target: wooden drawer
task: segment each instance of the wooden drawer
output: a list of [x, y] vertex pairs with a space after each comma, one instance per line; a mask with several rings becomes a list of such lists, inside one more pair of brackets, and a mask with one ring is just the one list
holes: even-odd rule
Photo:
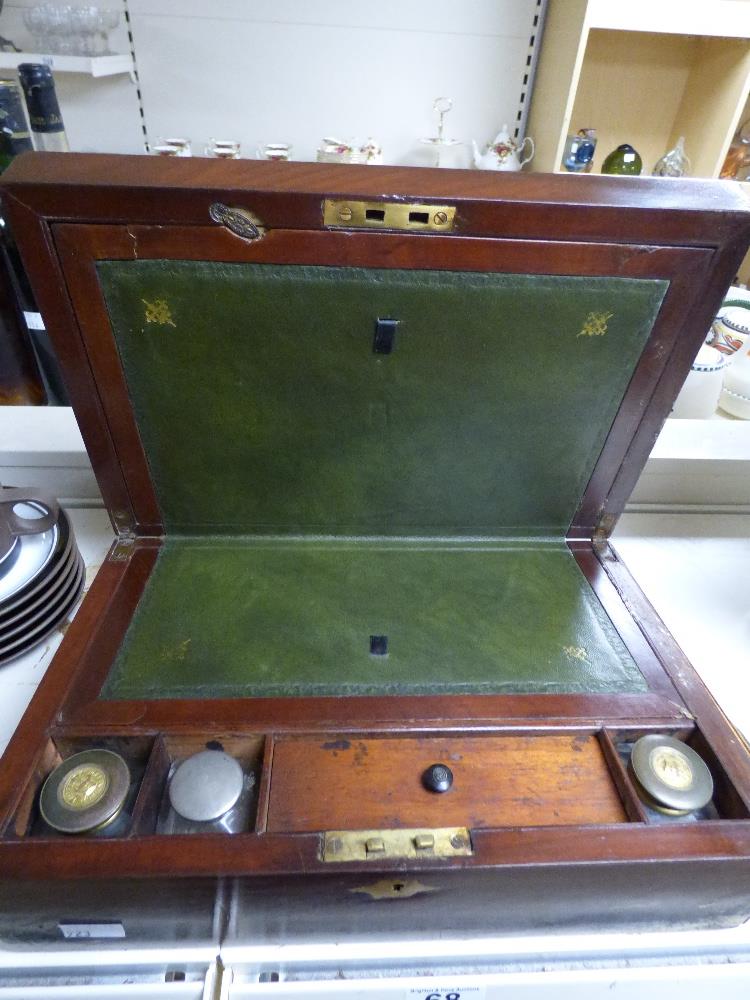
[[[464, 826], [471, 828], [487, 827], [619, 823], [627, 819], [596, 734], [569, 734], [428, 738], [340, 738], [278, 741], [275, 745], [267, 826], [269, 832], [296, 832], [320, 830]], [[446, 793], [427, 792], [422, 783], [422, 773], [435, 762], [449, 766], [455, 779]]]

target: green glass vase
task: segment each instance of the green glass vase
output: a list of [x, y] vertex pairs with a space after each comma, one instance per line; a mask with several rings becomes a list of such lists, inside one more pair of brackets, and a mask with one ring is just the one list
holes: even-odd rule
[[641, 156], [630, 144], [622, 144], [610, 153], [605, 159], [601, 170], [602, 174], [623, 175], [640, 175], [643, 167]]

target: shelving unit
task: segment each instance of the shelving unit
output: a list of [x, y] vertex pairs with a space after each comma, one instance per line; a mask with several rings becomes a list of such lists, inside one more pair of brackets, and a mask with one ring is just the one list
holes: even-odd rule
[[683, 134], [693, 176], [717, 177], [733, 135], [741, 119], [750, 90], [750, 4], [745, 0], [704, 0], [699, 4], [685, 4], [676, 0], [616, 2], [612, 0], [549, 0], [544, 35], [527, 130], [535, 139], [537, 152], [531, 168], [540, 171], [559, 171], [567, 134], [583, 127], [597, 128], [598, 144], [593, 171], [598, 172], [605, 155], [622, 142], [630, 142], [642, 155], [645, 173]]
[[55, 55], [21, 52], [0, 52], [0, 69], [14, 69], [23, 63], [45, 63], [55, 72], [88, 74], [94, 78], [125, 74], [133, 75], [133, 61], [130, 53], [95, 56]]

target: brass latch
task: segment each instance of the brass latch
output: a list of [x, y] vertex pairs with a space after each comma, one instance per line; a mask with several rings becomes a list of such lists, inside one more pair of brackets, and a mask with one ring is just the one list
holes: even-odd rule
[[323, 218], [324, 225], [329, 227], [390, 229], [411, 231], [448, 232], [453, 229], [456, 212], [456, 206], [422, 204], [418, 203], [380, 202], [326, 199], [324, 203]]
[[329, 831], [325, 833], [322, 850], [322, 860], [326, 862], [343, 862], [394, 859], [443, 859], [472, 855], [473, 851], [468, 828], [436, 828], [432, 829], [408, 829]]

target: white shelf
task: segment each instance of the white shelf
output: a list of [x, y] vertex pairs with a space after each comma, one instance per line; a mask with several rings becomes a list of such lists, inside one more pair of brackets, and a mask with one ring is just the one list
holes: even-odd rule
[[588, 24], [590, 28], [718, 37], [750, 38], [750, 4], [745, 0], [703, 0], [689, 4], [682, 0], [608, 0], [588, 0]]
[[118, 54], [95, 56], [54, 55], [22, 52], [0, 52], [0, 69], [13, 69], [23, 63], [44, 63], [56, 72], [65, 72], [85, 74], [96, 78], [121, 74], [133, 74], [133, 64], [130, 54]]

